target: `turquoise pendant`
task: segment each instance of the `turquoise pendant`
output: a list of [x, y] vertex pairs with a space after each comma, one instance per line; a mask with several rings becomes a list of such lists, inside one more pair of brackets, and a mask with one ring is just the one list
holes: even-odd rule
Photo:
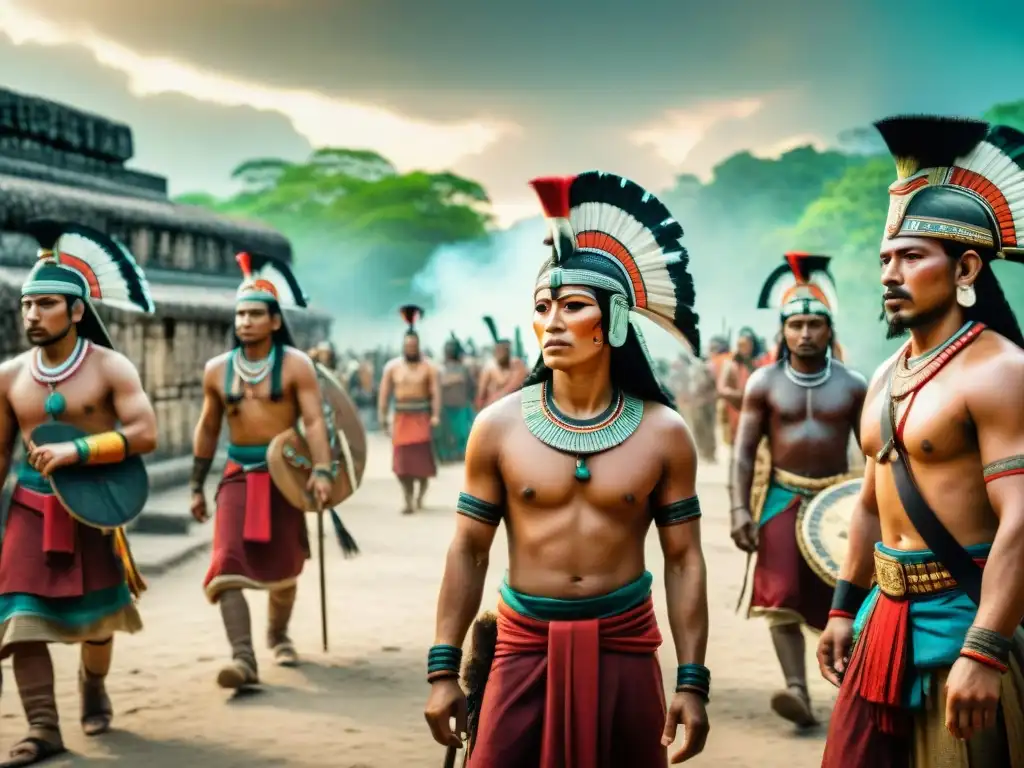
[[62, 394], [56, 391], [51, 391], [47, 397], [44, 404], [44, 409], [47, 415], [53, 419], [57, 419], [63, 414], [66, 409], [66, 399]]
[[576, 462], [575, 477], [579, 482], [586, 482], [591, 478], [591, 474], [585, 463], [585, 459], [582, 457], [578, 457]]

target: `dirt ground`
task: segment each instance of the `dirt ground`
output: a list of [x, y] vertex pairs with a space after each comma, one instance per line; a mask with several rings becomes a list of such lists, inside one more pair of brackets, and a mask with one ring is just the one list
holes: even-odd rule
[[[303, 576], [291, 634], [305, 660], [298, 669], [275, 668], [260, 644], [264, 691], [234, 699], [215, 687], [215, 673], [228, 654], [218, 609], [206, 603], [200, 587], [207, 564], [204, 555], [153, 581], [140, 606], [147, 627], [137, 636], [118, 637], [109, 685], [116, 713], [113, 732], [98, 739], [86, 739], [77, 724], [76, 649], [57, 647], [54, 653], [65, 741], [72, 754], [46, 764], [59, 768], [110, 764], [151, 768], [255, 768], [262, 766], [362, 768], [438, 768], [444, 751], [432, 742], [421, 712], [428, 690], [424, 678], [426, 650], [432, 642], [435, 602], [461, 478], [461, 466], [444, 467], [428, 494], [428, 510], [411, 517], [401, 517], [399, 491], [389, 474], [389, 447], [381, 438], [372, 437], [370, 466], [362, 490], [339, 510], [363, 551], [359, 558], [344, 560], [331, 533], [325, 543], [329, 613], [330, 652], [321, 651], [317, 560], [310, 561]], [[734, 613], [744, 560], [729, 541], [723, 466], [704, 466], [700, 474], [704, 540], [710, 583], [711, 635], [707, 665], [712, 669], [711, 736], [705, 753], [690, 764], [725, 767], [800, 768], [820, 765], [824, 730], [800, 736], [768, 710], [768, 699], [781, 680], [766, 627], [759, 621], [747, 621]], [[0, 708], [0, 746], [3, 750], [23, 735], [25, 727], [9, 661], [4, 662], [5, 689]], [[495, 542], [484, 608], [491, 608], [507, 561], [501, 532]], [[662, 561], [654, 534], [649, 538], [649, 567], [656, 575], [655, 598], [663, 631], [668, 629], [661, 578]], [[811, 689], [821, 720], [826, 720], [834, 697], [832, 689], [814, 673]], [[250, 592], [256, 641], [262, 642], [266, 617], [265, 596]], [[674, 679], [675, 662], [667, 644], [662, 656], [667, 688]]]

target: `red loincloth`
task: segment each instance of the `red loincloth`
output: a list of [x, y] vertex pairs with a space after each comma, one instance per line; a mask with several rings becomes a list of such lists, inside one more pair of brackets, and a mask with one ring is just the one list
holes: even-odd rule
[[906, 768], [910, 759], [909, 716], [901, 708], [902, 684], [911, 655], [910, 644], [909, 601], [895, 601], [881, 593], [859, 637], [839, 692], [830, 721], [822, 768], [848, 768], [852, 766], [870, 766], [874, 768]]
[[399, 477], [421, 479], [435, 477], [437, 472], [432, 441], [431, 415], [429, 411], [409, 411], [395, 410], [392, 431], [393, 453], [393, 473]]
[[[13, 494], [0, 553], [0, 594], [23, 593], [45, 598], [73, 598], [123, 584], [125, 577], [113, 547], [112, 537], [97, 529], [79, 524], [61, 507], [53, 508], [56, 497], [17, 486]], [[63, 515], [71, 524], [46, 525], [46, 513], [52, 516]], [[54, 531], [70, 531], [70, 540], [66, 535], [54, 537]]]
[[211, 562], [204, 584], [208, 598], [214, 602], [221, 590], [232, 588], [249, 588], [266, 589], [287, 586], [298, 577], [310, 552], [305, 514], [289, 504], [269, 480], [269, 473], [264, 469], [246, 472], [237, 463], [229, 461], [216, 494], [215, 526]]
[[667, 750], [660, 743], [666, 713], [663, 683], [656, 652], [662, 641], [655, 619], [651, 598], [619, 616], [594, 620], [545, 622], [522, 616], [503, 602], [499, 602], [498, 635], [495, 655], [484, 693], [477, 732], [468, 765], [473, 768], [661, 768], [667, 765]]
[[796, 536], [796, 521], [799, 508], [804, 499], [801, 495], [796, 494], [784, 510], [775, 515], [759, 528], [759, 537], [750, 606], [752, 613], [769, 613], [773, 610], [784, 609], [798, 614], [807, 625], [819, 631], [823, 630], [827, 622], [832, 599], [832, 589], [810, 569], [799, 549]]

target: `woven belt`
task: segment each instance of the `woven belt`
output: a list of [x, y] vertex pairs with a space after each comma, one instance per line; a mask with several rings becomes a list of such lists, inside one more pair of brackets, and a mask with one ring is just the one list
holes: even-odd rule
[[938, 562], [916, 563], [903, 563], [891, 556], [875, 549], [874, 555], [875, 565], [875, 579], [881, 592], [889, 597], [900, 598], [909, 595], [928, 595], [954, 588], [956, 583], [949, 571]]

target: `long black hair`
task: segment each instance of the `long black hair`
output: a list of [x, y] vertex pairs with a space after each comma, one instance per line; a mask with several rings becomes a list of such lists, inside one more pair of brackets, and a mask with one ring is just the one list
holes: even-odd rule
[[[633, 326], [629, 324], [625, 343], [620, 347], [611, 347], [610, 376], [612, 385], [626, 393], [644, 401], [656, 402], [676, 410], [675, 399], [661, 384], [655, 374]], [[523, 383], [524, 387], [551, 380], [554, 373], [544, 364], [542, 353], [532, 370]], [[610, 316], [610, 292], [594, 289], [602, 316], [601, 325], [605, 339], [607, 339]]]
[[993, 249], [985, 249], [942, 240], [943, 248], [950, 258], [957, 262], [969, 249], [977, 252], [982, 259], [983, 264], [973, 285], [976, 295], [975, 306], [962, 308], [965, 319], [982, 323], [988, 328], [1005, 337], [1019, 347], [1024, 348], [1024, 337], [1017, 319], [1006, 298], [991, 265], [997, 258]]

